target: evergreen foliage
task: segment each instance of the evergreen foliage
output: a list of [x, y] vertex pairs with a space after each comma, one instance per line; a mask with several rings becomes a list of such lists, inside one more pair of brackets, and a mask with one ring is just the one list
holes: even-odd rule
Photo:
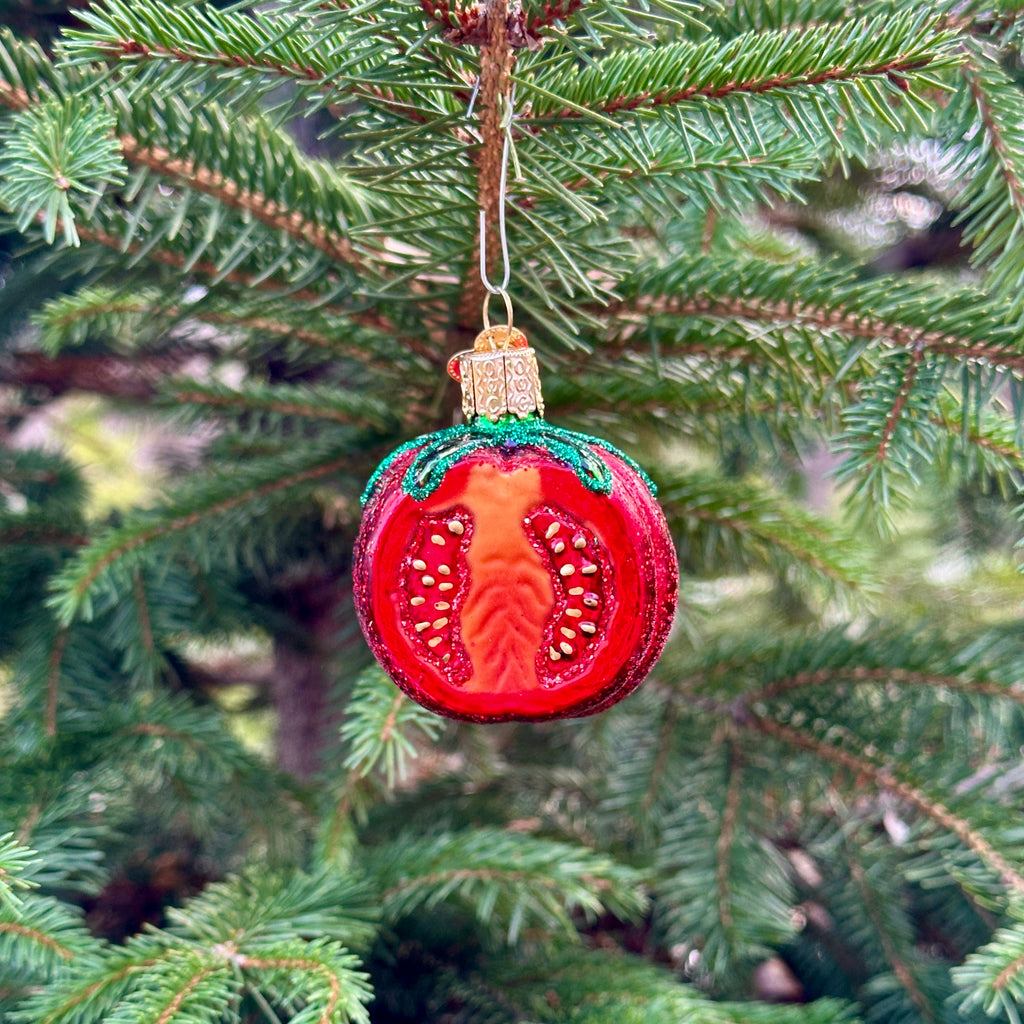
[[[0, 1016], [21, 1024], [668, 1022], [788, 1024], [1020, 1021], [1024, 1005], [1023, 648], [1019, 625], [973, 598], [947, 613], [886, 605], [892, 537], [922, 516], [922, 494], [980, 544], [1001, 544], [1024, 469], [1024, 125], [1019, 66], [1024, 9], [1009, 0], [953, 2], [502, 0], [280, 0], [272, 4], [99, 0], [50, 44], [0, 31], [0, 310]], [[362, 488], [386, 453], [418, 434], [452, 426], [457, 402], [443, 370], [480, 327], [478, 211], [487, 215], [484, 263], [499, 277], [497, 166], [509, 145], [508, 227], [516, 320], [540, 352], [549, 420], [620, 445], [655, 477], [684, 568], [679, 625], [650, 680], [625, 702], [592, 719], [532, 726], [451, 726], [411, 703], [371, 664], [350, 603], [350, 564]], [[37, 441], [31, 426], [59, 422], [69, 391], [161, 436], [159, 490], [139, 507], [101, 511], [80, 460]], [[956, 234], [962, 256], [898, 274], [879, 243], [828, 244], [872, 203], [904, 211], [900, 242], [922, 240], [914, 209]], [[840, 516], [800, 503], [809, 457], [828, 451]], [[278, 762], [259, 747], [268, 704], [278, 727]], [[789, 1006], [765, 985], [764, 968], [787, 970]], [[120, 892], [151, 901], [109, 920]], [[860, 185], [852, 214], [834, 197]]]

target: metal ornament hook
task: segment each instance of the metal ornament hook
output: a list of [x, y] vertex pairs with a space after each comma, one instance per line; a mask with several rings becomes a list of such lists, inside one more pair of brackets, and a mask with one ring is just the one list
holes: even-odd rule
[[[508, 168], [511, 150], [515, 103], [515, 86], [513, 85], [511, 95], [505, 99], [506, 107], [502, 120], [504, 132], [500, 169], [498, 199], [498, 230], [503, 270], [500, 284], [495, 284], [490, 281], [487, 271], [487, 221], [486, 210], [482, 207], [479, 212], [479, 273], [481, 281], [488, 293], [503, 296], [509, 315], [509, 329], [512, 324], [511, 304], [507, 292], [511, 276], [511, 266], [506, 225], [506, 211], [508, 200]], [[485, 321], [487, 317], [487, 302], [485, 301], [484, 313]]]
[[506, 226], [505, 212], [507, 200], [507, 175], [510, 147], [510, 132], [506, 131], [503, 143], [498, 202], [498, 228], [503, 266], [503, 276], [499, 285], [495, 285], [489, 280], [486, 264], [486, 246], [487, 234], [486, 211], [483, 207], [479, 212], [479, 272], [481, 281], [488, 292], [492, 294], [500, 294], [505, 292], [510, 282], [511, 271]]

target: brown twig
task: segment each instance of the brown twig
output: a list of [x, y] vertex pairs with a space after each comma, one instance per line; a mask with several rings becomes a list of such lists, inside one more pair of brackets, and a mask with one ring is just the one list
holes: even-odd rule
[[819, 670], [798, 673], [770, 684], [748, 695], [748, 703], [770, 699], [784, 695], [794, 690], [811, 687], [869, 683], [942, 688], [964, 693], [1004, 698], [1024, 705], [1024, 688], [987, 681], [970, 681], [958, 676], [901, 669], [897, 667], [885, 668], [871, 668], [863, 666], [851, 667]]
[[253, 499], [265, 496], [348, 469], [351, 465], [351, 458], [346, 456], [278, 479], [244, 491], [223, 500], [206, 509], [184, 515], [125, 539], [98, 559], [74, 585], [73, 592], [77, 598], [81, 598], [106, 568], [132, 551], [144, 546], [156, 539], [192, 527], [209, 516], [217, 515], [244, 504]]
[[961, 65], [961, 72], [965, 79], [977, 109], [986, 136], [990, 144], [1010, 196], [1019, 216], [1024, 216], [1024, 184], [1018, 174], [999, 119], [993, 111], [973, 65], [969, 61]]
[[44, 724], [45, 732], [48, 737], [54, 737], [57, 733], [57, 719], [61, 666], [69, 635], [68, 628], [63, 628], [57, 634], [48, 660], [47, 673], [47, 692], [44, 716]]
[[263, 223], [300, 241], [308, 243], [334, 260], [364, 272], [365, 266], [348, 239], [329, 232], [322, 226], [305, 217], [297, 210], [286, 208], [256, 191], [245, 189], [217, 172], [195, 164], [192, 160], [177, 158], [163, 148], [142, 146], [131, 135], [121, 135], [119, 141], [122, 152], [129, 163], [144, 167], [187, 186], [191, 190], [212, 196], [226, 206], [244, 211]]
[[[656, 300], [635, 311], [647, 315], [664, 312], [687, 316], [708, 316], [726, 319], [748, 319], [763, 323], [783, 323], [804, 324], [822, 330], [833, 330], [855, 337], [882, 340], [899, 347], [918, 346], [932, 353], [963, 359], [985, 359], [994, 364], [1024, 371], [1024, 353], [950, 334], [899, 323], [887, 322], [840, 308], [819, 307], [796, 302], [773, 302], [756, 298], [697, 296], [678, 300]], [[730, 347], [718, 346], [726, 355], [740, 355]], [[696, 342], [694, 352], [707, 352], [707, 348]], [[615, 342], [602, 351], [615, 351]], [[611, 314], [625, 311], [610, 307]]]
[[73, 959], [73, 954], [70, 949], [60, 944], [56, 940], [37, 929], [10, 922], [2, 922], [0, 926], [0, 933], [15, 934], [33, 941], [56, 954], [66, 961]]
[[911, 358], [904, 372], [898, 392], [887, 417], [875, 455], [875, 462], [883, 462], [887, 455], [892, 439], [904, 410], [911, 391], [925, 354], [925, 348], [918, 343], [911, 351]]
[[[718, 99], [736, 93], [757, 95], [783, 89], [865, 78], [886, 78], [897, 83], [903, 81], [902, 75], [918, 70], [930, 63], [930, 58], [899, 58], [873, 66], [859, 69], [839, 66], [808, 74], [791, 73], [769, 77], [727, 82], [719, 85], [690, 86], [672, 91], [666, 90], [656, 93], [644, 91], [634, 96], [613, 97], [594, 109], [606, 115], [643, 108], [650, 109], [676, 105], [690, 99]], [[542, 113], [537, 116], [537, 121], [583, 118], [582, 111], [566, 108], [559, 111]]]
[[721, 828], [716, 846], [716, 886], [718, 897], [719, 916], [723, 927], [730, 931], [734, 923], [730, 899], [730, 889], [729, 882], [731, 853], [736, 834], [742, 790], [743, 772], [742, 752], [738, 743], [732, 738], [726, 741], [729, 753], [728, 764], [729, 781], [725, 806], [722, 813]]

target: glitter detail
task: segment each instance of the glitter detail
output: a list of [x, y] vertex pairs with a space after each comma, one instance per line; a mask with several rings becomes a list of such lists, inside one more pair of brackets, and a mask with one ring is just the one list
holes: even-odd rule
[[384, 460], [371, 477], [361, 498], [364, 507], [373, 497], [382, 477], [396, 460], [409, 451], [418, 450], [402, 479], [402, 490], [415, 500], [425, 500], [438, 488], [449, 470], [462, 459], [478, 451], [503, 448], [510, 451], [527, 446], [547, 451], [554, 460], [569, 467], [584, 486], [596, 493], [610, 495], [613, 484], [612, 472], [598, 452], [603, 451], [619, 458], [637, 473], [653, 496], [657, 493], [654, 483], [634, 461], [603, 439], [553, 426], [535, 415], [521, 421], [511, 417], [493, 423], [481, 416], [469, 424], [456, 426], [405, 442]]

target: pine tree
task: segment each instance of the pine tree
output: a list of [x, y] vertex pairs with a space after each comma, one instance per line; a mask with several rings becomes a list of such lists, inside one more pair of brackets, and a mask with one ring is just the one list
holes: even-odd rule
[[[929, 494], [943, 523], [984, 539], [1005, 526], [1024, 462], [1020, 380], [1024, 361], [1024, 126], [1019, 79], [1022, 8], [1002, 1], [523, 0], [286, 0], [260, 5], [101, 0], [50, 47], [5, 29], [0, 37], [0, 202], [9, 215], [0, 360], [6, 444], [0, 455], [0, 1015], [25, 1024], [264, 1022], [694, 1022], [718, 1024], [1020, 1020], [1024, 996], [1024, 861], [1019, 754], [1024, 737], [1024, 648], [1014, 610], [986, 610], [983, 594], [951, 610], [898, 602], [878, 556]], [[380, 459], [411, 436], [452, 425], [458, 401], [443, 368], [478, 332], [485, 295], [477, 266], [501, 277], [502, 158], [507, 145], [509, 266], [516, 319], [541, 354], [548, 420], [609, 438], [655, 477], [683, 566], [679, 626], [649, 681], [617, 707], [586, 720], [494, 727], [447, 723], [413, 704], [373, 665], [352, 613], [350, 567], [362, 488]], [[180, 437], [157, 494], [131, 508], [98, 505], [74, 459], [15, 432], [71, 391]], [[837, 206], [856, 184], [862, 206], [884, 194], [943, 210], [965, 259], [899, 275], [844, 227], [865, 211]], [[830, 450], [841, 517], [798, 502], [804, 459]], [[276, 760], [237, 732], [270, 702], [277, 722]], [[787, 1006], [756, 983], [762, 968], [783, 963], [798, 987]], [[118, 886], [152, 899], [128, 924], [108, 919]], [[265, 645], [267, 669], [246, 666], [243, 645]]]

